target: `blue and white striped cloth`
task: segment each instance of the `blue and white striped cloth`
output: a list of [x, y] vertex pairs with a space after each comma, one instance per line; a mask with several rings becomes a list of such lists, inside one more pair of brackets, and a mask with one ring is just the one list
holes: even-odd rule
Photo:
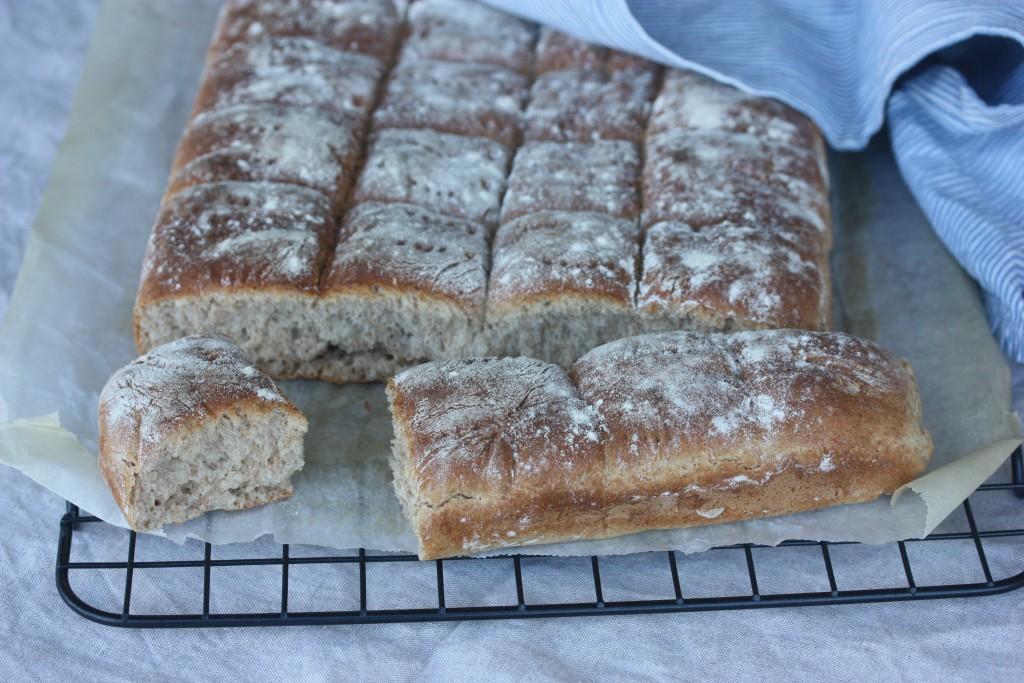
[[945, 245], [984, 289], [990, 324], [1007, 354], [1024, 363], [1024, 0], [629, 0], [485, 0], [492, 5], [587, 39], [678, 67], [694, 69], [748, 91], [778, 98], [812, 117], [836, 149], [861, 149], [887, 120], [892, 147], [905, 180]]

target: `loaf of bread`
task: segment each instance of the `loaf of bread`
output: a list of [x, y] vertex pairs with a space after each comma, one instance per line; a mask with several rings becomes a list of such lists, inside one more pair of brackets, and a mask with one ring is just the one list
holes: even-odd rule
[[225, 338], [192, 336], [159, 347], [114, 373], [101, 392], [99, 411], [99, 466], [131, 529], [150, 530], [191, 519], [209, 511], [246, 509], [292, 496], [291, 475], [303, 467], [303, 439], [308, 423], [300, 412], [233, 342]]
[[671, 70], [531, 24], [466, 0], [297, 0], [228, 0], [214, 36], [194, 110], [173, 162], [169, 185], [146, 252], [134, 319], [139, 352], [188, 334], [226, 334], [275, 377], [308, 377], [340, 382], [381, 380], [419, 362], [484, 355], [526, 355], [567, 367], [590, 348], [629, 335], [662, 330], [828, 329], [830, 311], [828, 185], [820, 134], [805, 117], [774, 101], [754, 98], [690, 73]]
[[922, 426], [919, 399], [910, 366], [874, 344], [840, 333], [776, 330], [718, 334], [671, 332], [630, 337], [596, 348], [579, 359], [568, 373], [555, 365], [527, 358], [487, 358], [426, 363], [397, 375], [387, 386], [395, 433], [392, 462], [396, 491], [418, 539], [420, 559], [455, 556], [512, 546], [609, 537], [633, 532], [720, 523], [871, 500], [913, 479], [927, 466], [933, 446]]

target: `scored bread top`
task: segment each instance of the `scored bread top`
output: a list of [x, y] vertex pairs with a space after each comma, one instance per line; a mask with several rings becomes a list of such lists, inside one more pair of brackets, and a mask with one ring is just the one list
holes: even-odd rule
[[601, 454], [597, 446], [605, 436], [595, 409], [582, 401], [575, 387], [560, 367], [530, 358], [483, 358], [427, 363], [397, 375], [388, 385], [395, 420], [403, 424], [409, 447], [409, 463], [422, 503], [437, 507], [453, 497], [501, 498], [521, 486], [582, 488], [598, 485], [601, 474]]
[[607, 300], [618, 304], [627, 310], [632, 308], [636, 283], [635, 275], [639, 246], [639, 230], [634, 222], [594, 213], [575, 213], [560, 211], [546, 211], [523, 216], [504, 224], [499, 228], [494, 241], [493, 260], [488, 297], [490, 310], [498, 310], [532, 300], [561, 295], [575, 295], [594, 300]]
[[605, 73], [588, 69], [568, 69], [548, 72], [538, 75], [532, 86], [529, 105], [525, 114], [525, 138], [529, 140], [542, 140], [558, 142], [587, 142], [597, 140], [624, 140], [639, 142], [643, 136], [647, 118], [655, 92], [657, 71], [652, 68], [626, 68]]
[[367, 117], [384, 70], [383, 63], [371, 57], [351, 52], [342, 52], [305, 38], [274, 38], [257, 42], [236, 44], [212, 55], [203, 77], [193, 109], [193, 114], [241, 104], [276, 104], [306, 109], [319, 108], [342, 120], [360, 122]]
[[284, 290], [314, 293], [333, 231], [330, 201], [320, 193], [300, 186], [287, 184], [218, 182], [190, 187], [178, 193], [164, 203], [147, 247], [139, 296], [141, 302], [223, 289]]
[[136, 434], [141, 454], [145, 446], [156, 444], [169, 435], [189, 428], [196, 423], [213, 417], [239, 402], [276, 409], [284, 408], [298, 414], [298, 409], [283, 395], [272, 380], [251, 362], [250, 358], [227, 337], [192, 335], [160, 346], [133, 361], [113, 374], [102, 390], [100, 400], [101, 422], [108, 436]]
[[458, 63], [422, 59], [399, 63], [391, 73], [382, 101], [375, 112], [373, 122], [376, 128], [426, 128], [460, 135], [486, 137], [510, 147], [514, 145], [519, 132], [521, 111], [528, 93], [527, 78], [519, 73], [495, 65]]
[[502, 207], [502, 222], [537, 211], [599, 212], [613, 217], [636, 220], [639, 212], [639, 196], [637, 189], [640, 167], [639, 151], [635, 145], [625, 141], [599, 141], [588, 143], [526, 142], [517, 150]]
[[356, 186], [353, 199], [356, 203], [369, 201], [410, 203], [431, 209], [441, 214], [488, 224], [496, 222], [501, 197], [504, 192], [508, 155], [506, 147], [486, 138], [466, 137], [428, 130], [385, 129], [377, 132], [371, 144], [364, 167]]
[[656, 134], [680, 130], [741, 133], [748, 134], [773, 143], [791, 145], [813, 150], [822, 145], [821, 136], [812, 122], [803, 115], [778, 101], [749, 95], [733, 87], [721, 84], [694, 72], [670, 69], [666, 71], [661, 91], [653, 106], [648, 127], [648, 134]]
[[250, 43], [270, 37], [299, 37], [313, 39], [335, 49], [365, 54], [380, 60], [387, 60], [393, 51], [405, 2], [400, 0], [227, 0], [213, 43], [219, 49], [238, 43]]
[[[842, 333], [773, 330], [709, 335], [679, 332], [646, 335], [612, 342], [590, 352], [577, 361], [570, 373], [587, 403], [595, 405], [611, 436], [609, 454], [616, 479], [644, 489], [646, 478], [681, 482], [717, 459], [716, 453], [733, 452], [740, 460], [732, 463], [736, 485], [747, 483], [743, 471], [766, 459], [783, 464], [825, 470], [851, 464], [844, 459], [859, 455], [858, 469], [867, 470], [876, 462], [900, 468], [908, 479], [923, 468], [931, 451], [931, 441], [920, 425], [920, 406], [910, 365], [873, 343]], [[811, 453], [798, 445], [809, 441], [819, 444]], [[680, 460], [680, 451], [692, 454]]]
[[[801, 221], [813, 227], [820, 233], [827, 233], [828, 202], [827, 187], [815, 152], [806, 148], [772, 143], [747, 134], [715, 133], [698, 134], [691, 131], [678, 130], [647, 137], [645, 165], [643, 173], [643, 225], [648, 226], [664, 221], [680, 221], [695, 227], [727, 221], [748, 222], [757, 218], [757, 212], [772, 212], [790, 221]], [[755, 215], [745, 220], [748, 210]]]
[[828, 284], [824, 276], [828, 264], [821, 261], [820, 249], [803, 233], [778, 228], [766, 229], [726, 222], [695, 229], [683, 223], [664, 222], [653, 225], [647, 232], [643, 253], [642, 276], [637, 297], [637, 307], [642, 313], [679, 321], [691, 318], [705, 319], [712, 329], [735, 329], [765, 327], [827, 329], [830, 311], [822, 309], [823, 290]]
[[350, 126], [338, 123], [318, 110], [305, 110], [273, 105], [255, 105], [214, 110], [195, 117], [186, 130], [178, 148], [167, 193], [171, 195], [189, 186], [222, 181], [262, 181], [297, 184], [316, 190], [338, 202], [349, 184], [359, 150], [354, 129]]
[[327, 296], [333, 291], [363, 287], [384, 287], [396, 290], [410, 290], [450, 299], [481, 314], [487, 282], [486, 264], [487, 258], [486, 227], [470, 221], [444, 216], [432, 211], [407, 204], [391, 203], [364, 203], [356, 206], [348, 212], [339, 237], [335, 256], [320, 288]]

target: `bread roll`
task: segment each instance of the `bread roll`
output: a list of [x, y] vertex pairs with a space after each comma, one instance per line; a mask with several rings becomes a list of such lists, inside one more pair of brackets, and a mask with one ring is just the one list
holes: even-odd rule
[[167, 195], [172, 195], [187, 187], [224, 181], [249, 182], [271, 182], [301, 185], [318, 191], [331, 200], [332, 206], [339, 208], [352, 181], [359, 151], [360, 129], [344, 122], [340, 123], [316, 109], [305, 110], [274, 105], [232, 107], [200, 114], [189, 124], [179, 145], [172, 169]]
[[636, 288], [635, 272], [639, 253], [639, 233], [636, 223], [595, 213], [545, 211], [523, 216], [502, 225], [495, 238], [486, 317], [487, 332], [486, 352], [495, 355], [524, 355], [541, 358], [567, 367], [582, 354], [606, 341], [630, 335], [636, 322], [633, 299]]
[[482, 353], [481, 338], [487, 277], [487, 230], [483, 225], [407, 204], [395, 203], [363, 203], [348, 211], [332, 264], [325, 274], [318, 303], [319, 335], [344, 352], [326, 356], [321, 366], [308, 368], [307, 373], [335, 381], [371, 381], [431, 358], [455, 358]]
[[467, 136], [489, 138], [508, 147], [514, 146], [520, 132], [521, 111], [528, 94], [528, 82], [525, 76], [511, 70], [491, 65], [456, 63], [422, 59], [408, 62], [400, 62], [392, 72], [381, 103], [374, 115], [374, 125], [377, 129], [392, 128], [427, 129]]
[[639, 214], [639, 195], [637, 188], [640, 171], [640, 158], [637, 146], [627, 141], [598, 141], [591, 143], [526, 142], [517, 150], [502, 207], [502, 223], [539, 211], [595, 212], [636, 222]]
[[529, 140], [560, 142], [588, 142], [596, 140], [625, 140], [637, 143], [642, 139], [656, 86], [657, 69], [650, 65], [645, 67], [619, 69], [608, 72], [589, 69], [565, 69], [539, 74], [534, 82], [525, 116], [525, 137]]
[[190, 337], [163, 345], [116, 372], [102, 390], [99, 409], [100, 468], [131, 529], [150, 530], [191, 519], [209, 511], [246, 509], [291, 496], [290, 476], [303, 466], [303, 440], [308, 421], [234, 343], [224, 337]]
[[776, 330], [707, 335], [677, 331], [633, 337], [603, 345], [580, 358], [567, 374], [555, 365], [524, 358], [458, 360], [428, 363], [399, 374], [387, 385], [395, 432], [392, 461], [396, 490], [417, 537], [421, 560], [461, 555], [495, 549], [741, 520], [871, 500], [908, 482], [925, 470], [933, 447], [921, 425], [920, 403], [910, 366], [872, 343], [840, 333]]
[[649, 330], [671, 330], [682, 329], [710, 331], [777, 328], [828, 329], [831, 317], [829, 289], [828, 263], [819, 243], [802, 232], [789, 231], [782, 228], [766, 229], [725, 222], [697, 229], [681, 223], [662, 222], [647, 229], [637, 302], [643, 328]]
[[526, 22], [471, 0], [420, 0], [410, 5], [405, 40], [399, 59], [406, 62], [425, 59], [499, 66], [526, 74], [530, 69], [536, 27]]
[[412, 204], [447, 215], [492, 225], [497, 221], [501, 197], [504, 192], [509, 158], [507, 150], [500, 144], [488, 139], [467, 137], [427, 130], [383, 129], [374, 135], [363, 170], [354, 192], [353, 202], [396, 202]]
[[405, 0], [272, 0], [228, 0], [224, 8], [215, 39], [217, 45], [226, 47], [238, 43], [250, 44], [269, 36], [284, 37], [298, 37], [312, 40], [337, 50], [364, 54], [386, 62], [392, 55]]

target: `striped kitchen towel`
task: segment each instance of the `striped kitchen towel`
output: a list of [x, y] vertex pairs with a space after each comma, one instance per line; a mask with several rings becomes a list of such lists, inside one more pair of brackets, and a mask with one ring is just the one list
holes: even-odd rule
[[861, 149], [887, 119], [894, 153], [905, 180], [945, 245], [984, 289], [990, 323], [1006, 353], [1024, 363], [1024, 0], [643, 0], [486, 0], [489, 4], [579, 36], [584, 39], [629, 51], [669, 65], [692, 69], [756, 94], [775, 97], [810, 115], [837, 149]]

